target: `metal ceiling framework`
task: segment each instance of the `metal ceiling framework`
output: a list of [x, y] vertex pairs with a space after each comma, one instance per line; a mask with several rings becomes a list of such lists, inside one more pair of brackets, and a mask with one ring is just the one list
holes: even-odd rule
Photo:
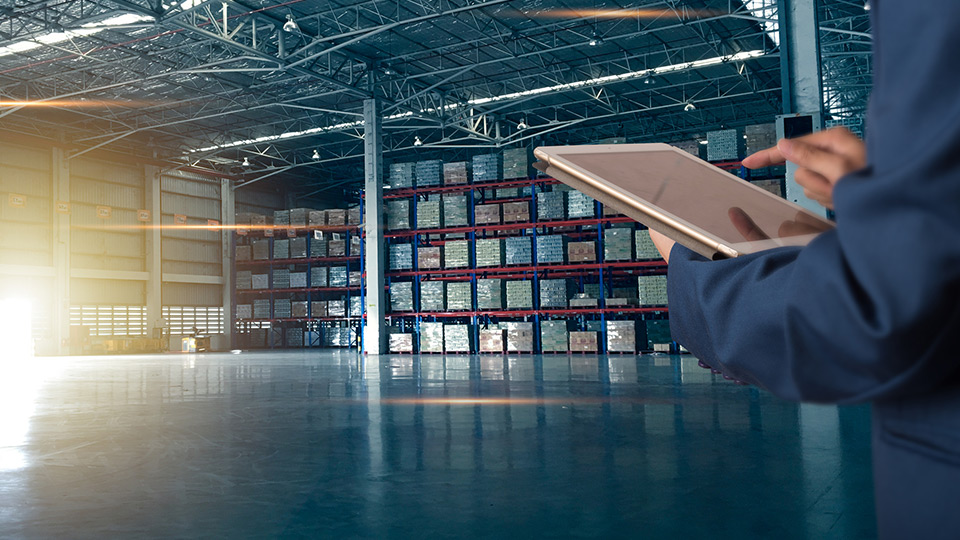
[[[21, 0], [0, 12], [0, 121], [4, 130], [69, 142], [72, 158], [99, 149], [158, 157], [174, 167], [188, 165], [237, 174], [243, 183], [270, 177], [297, 179], [310, 192], [360, 179], [362, 100], [376, 96], [383, 101], [385, 154], [394, 159], [534, 142], [580, 143], [615, 136], [638, 140], [678, 140], [702, 135], [706, 130], [771, 120], [781, 110], [778, 46], [769, 29], [776, 24], [776, 0], [595, 0], [587, 7], [569, 0], [288, 0], [279, 2], [259, 0]], [[827, 109], [838, 115], [858, 113], [869, 90], [869, 23], [862, 0], [821, 0], [821, 27]], [[248, 170], [239, 166], [245, 156], [254, 165]]]

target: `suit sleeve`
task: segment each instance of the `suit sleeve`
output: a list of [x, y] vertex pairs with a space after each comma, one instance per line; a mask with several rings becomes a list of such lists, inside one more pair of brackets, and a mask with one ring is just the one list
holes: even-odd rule
[[[730, 260], [709, 261], [678, 245], [671, 254], [668, 282], [671, 324], [675, 339], [712, 367], [789, 399], [822, 402], [856, 402], [900, 397], [926, 392], [956, 378], [960, 364], [955, 354], [960, 345], [960, 61], [960, 1], [926, 0], [905, 3], [886, 0], [874, 4], [875, 55], [874, 90], [868, 116], [868, 168], [842, 179], [833, 190], [838, 227], [802, 249], [778, 249]], [[924, 35], [923, 45], [915, 36]]]

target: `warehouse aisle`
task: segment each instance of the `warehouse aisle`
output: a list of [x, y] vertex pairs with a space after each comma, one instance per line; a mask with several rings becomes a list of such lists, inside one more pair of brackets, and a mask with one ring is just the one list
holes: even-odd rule
[[662, 356], [396, 356], [365, 363], [346, 350], [52, 359], [39, 358], [6, 372], [0, 385], [0, 537], [267, 537], [388, 538], [455, 537], [836, 538], [875, 537], [869, 453], [869, 409], [789, 405], [753, 388], [737, 386], [698, 367], [695, 358]]

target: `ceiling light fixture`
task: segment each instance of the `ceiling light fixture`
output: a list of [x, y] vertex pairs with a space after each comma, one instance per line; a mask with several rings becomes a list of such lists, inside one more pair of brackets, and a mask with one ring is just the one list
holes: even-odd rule
[[863, 11], [870, 11], [871, 7], [871, 5], [870, 0], [865, 0], [863, 9], [865, 10]]
[[599, 35], [595, 33], [591, 38], [588, 43], [591, 46], [596, 46], [601, 45], [603, 44], [603, 40]]
[[289, 32], [294, 32], [298, 30], [298, 26], [293, 17], [292, 14], [286, 14], [286, 21], [282, 27], [284, 31]]
[[683, 109], [686, 112], [690, 112], [696, 110], [696, 106], [691, 102], [687, 102]]
[[312, 154], [311, 159], [315, 160], [319, 160], [320, 158], [320, 156], [317, 149], [314, 149]]
[[517, 128], [519, 130], [524, 130], [528, 128], [529, 127], [525, 122], [525, 118], [518, 123]]
[[249, 161], [248, 157], [244, 157], [242, 162], [241, 165], [243, 167], [247, 168], [251, 167], [251, 163]]
[[419, 137], [420, 136], [415, 136], [415, 138], [413, 144], [414, 146], [418, 147], [423, 145], [423, 143]]

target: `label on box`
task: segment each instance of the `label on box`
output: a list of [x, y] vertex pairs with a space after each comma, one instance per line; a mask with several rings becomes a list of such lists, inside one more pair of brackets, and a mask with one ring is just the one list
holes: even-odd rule
[[56, 204], [56, 212], [62, 214], [70, 214], [70, 204], [67, 202], [58, 201]]
[[248, 230], [244, 228], [240, 228], [236, 229], [237, 236], [245, 236], [248, 234]]
[[137, 217], [138, 221], [143, 222], [151, 222], [151, 211], [142, 209], [137, 211]]
[[187, 223], [187, 215], [175, 214], [174, 217], [174, 224], [179, 225], [186, 225]]
[[208, 219], [207, 221], [207, 225], [209, 230], [215, 230], [219, 229], [220, 224], [218, 220]]
[[288, 227], [286, 230], [287, 236], [289, 238], [295, 238], [297, 234], [296, 229], [292, 227]]
[[267, 237], [274, 237], [274, 229], [270, 228], [266, 228], [268, 229], [264, 229], [264, 236]]
[[103, 219], [107, 219], [111, 218], [112, 214], [112, 208], [108, 206], [96, 206], [96, 214], [98, 218]]
[[26, 196], [24, 195], [10, 193], [8, 196], [8, 202], [11, 207], [15, 207], [20, 208], [25, 207], [26, 203]]

